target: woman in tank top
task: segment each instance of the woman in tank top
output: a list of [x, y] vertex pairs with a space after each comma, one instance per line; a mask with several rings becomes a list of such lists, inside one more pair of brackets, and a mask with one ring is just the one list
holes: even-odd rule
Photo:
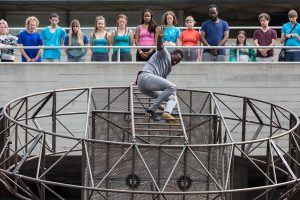
[[[147, 9], [145, 9], [142, 13], [142, 20], [140, 25], [136, 27], [135, 40], [136, 46], [154, 46], [156, 45], [157, 31], [157, 27], [156, 23], [153, 18], [153, 14], [151, 10]], [[155, 53], [155, 49], [153, 48], [138, 48], [137, 50], [136, 57], [136, 61], [148, 61], [153, 54]]]
[[[94, 33], [93, 31], [90, 35], [90, 46], [111, 46], [111, 40], [110, 33], [107, 32], [105, 28], [106, 26], [106, 22], [104, 17], [102, 16], [97, 16], [95, 20], [95, 24]], [[109, 48], [93, 48], [91, 49], [92, 53], [91, 60], [92, 62], [97, 61], [108, 62], [109, 60]]]
[[[134, 42], [134, 37], [132, 31], [130, 31], [127, 27], [127, 18], [124, 14], [120, 14], [117, 18], [117, 29], [111, 33], [111, 38], [112, 46], [132, 46]], [[120, 61], [132, 61], [131, 49], [129, 48], [120, 48]], [[112, 61], [118, 61], [118, 53], [119, 49], [118, 48], [114, 48], [113, 50]]]

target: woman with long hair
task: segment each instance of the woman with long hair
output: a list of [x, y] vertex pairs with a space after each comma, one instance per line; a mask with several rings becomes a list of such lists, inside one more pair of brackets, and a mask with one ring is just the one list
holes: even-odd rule
[[[65, 46], [88, 46], [89, 43], [88, 40], [87, 36], [83, 33], [82, 32], [80, 26], [80, 22], [76, 19], [72, 21], [70, 25], [70, 31], [68, 35], [66, 37], [64, 43]], [[66, 49], [66, 53], [68, 58], [68, 62], [83, 62], [85, 61], [85, 57], [87, 50], [87, 48], [74, 48], [70, 49]]]
[[[94, 30], [90, 35], [90, 46], [111, 46], [111, 37], [110, 33], [106, 31], [106, 21], [104, 17], [102, 16], [97, 16], [95, 20], [95, 23]], [[97, 61], [108, 62], [109, 60], [109, 48], [92, 48], [91, 50], [92, 52], [91, 61]]]
[[[242, 48], [244, 49], [239, 49], [239, 54], [237, 54], [237, 49], [230, 49], [229, 56], [229, 62], [238, 62], [236, 61], [243, 62], [255, 62], [256, 59], [255, 52], [253, 49], [247, 48]], [[242, 30], [238, 31], [238, 32], [236, 41], [235, 46], [250, 46], [247, 42], [246, 32]]]
[[[132, 46], [134, 42], [134, 36], [132, 31], [128, 29], [127, 25], [128, 19], [126, 15], [122, 14], [121, 14], [117, 16], [117, 26], [116, 30], [111, 33], [111, 38], [112, 46]], [[131, 49], [129, 48], [120, 48], [120, 61], [132, 61]], [[118, 48], [114, 48], [113, 50], [112, 61], [118, 61], [118, 53], [119, 49]]]
[[166, 11], [163, 16], [162, 23], [164, 26], [164, 35], [162, 39], [165, 46], [178, 46], [180, 42], [179, 39], [181, 32], [179, 28], [174, 26], [178, 24], [178, 22], [177, 17], [173, 11]]
[[[154, 46], [156, 45], [157, 31], [157, 26], [155, 21], [153, 18], [153, 12], [149, 9], [145, 9], [142, 13], [142, 18], [141, 23], [136, 29], [135, 36], [135, 40], [136, 46]], [[136, 57], [136, 61], [148, 61], [151, 56], [155, 53], [155, 49], [153, 48], [138, 48], [137, 50]]]

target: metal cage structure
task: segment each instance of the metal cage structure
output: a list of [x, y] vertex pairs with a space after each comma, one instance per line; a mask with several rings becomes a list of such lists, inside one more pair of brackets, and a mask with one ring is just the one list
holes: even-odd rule
[[[243, 199], [290, 199], [299, 189], [300, 171], [300, 134], [298, 117], [290, 111], [274, 104], [251, 98], [219, 93], [195, 90], [178, 89], [176, 93], [177, 105], [174, 111], [175, 120], [171, 121], [154, 122], [145, 115], [145, 111], [154, 100], [142, 94], [133, 83], [129, 87], [106, 87], [78, 88], [48, 91], [25, 96], [11, 101], [4, 107], [1, 122], [2, 130], [0, 134], [0, 181], [7, 190], [21, 199], [47, 199], [49, 194], [56, 199], [67, 199], [57, 188], [70, 188], [80, 191], [81, 199], [88, 200], [100, 199], [109, 200], [121, 199], [166, 200], [173, 199], [196, 200], [231, 200], [238, 199], [245, 194], [252, 196]], [[62, 167], [61, 163], [67, 158], [74, 156], [81, 158], [81, 184], [75, 184], [68, 179], [60, 180], [54, 176], [56, 171]], [[235, 165], [241, 161], [248, 162], [255, 174], [265, 181], [259, 185], [251, 186], [245, 184], [236, 184]], [[29, 162], [33, 167], [28, 170]], [[279, 194], [277, 188], [281, 188]]]

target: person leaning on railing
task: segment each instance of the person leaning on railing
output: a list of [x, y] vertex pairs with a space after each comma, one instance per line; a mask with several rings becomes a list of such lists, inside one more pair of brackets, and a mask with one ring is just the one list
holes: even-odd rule
[[[241, 49], [233, 48], [235, 49], [230, 49], [229, 56], [229, 62], [238, 62], [236, 61], [243, 62], [255, 62], [256, 58], [255, 52], [254, 50], [250, 48], [245, 48]], [[238, 31], [236, 42], [233, 46], [246, 46], [244, 47], [250, 46], [247, 42], [246, 32], [242, 30], [240, 31]]]
[[[10, 34], [9, 33], [8, 23], [4, 20], [2, 20], [4, 19], [0, 20], [0, 47], [12, 47], [17, 46], [17, 37], [14, 36]], [[15, 50], [13, 49], [1, 49], [1, 62], [14, 62], [15, 54]]]
[[[41, 37], [43, 40], [44, 46], [59, 46], [63, 45], [66, 34], [65, 30], [59, 26], [58, 27], [59, 19], [59, 15], [56, 13], [52, 13], [49, 18], [50, 26], [45, 27], [42, 31], [41, 33]], [[62, 49], [59, 48], [55, 49], [44, 49], [43, 54], [43, 61], [48, 62], [57, 62], [61, 60], [61, 50]]]
[[[112, 46], [124, 46], [124, 47], [128, 46], [132, 46], [134, 42], [134, 36], [132, 31], [128, 29], [127, 24], [128, 20], [126, 15], [122, 14], [119, 14], [117, 18], [117, 26], [116, 30], [111, 33], [111, 38]], [[118, 53], [120, 52], [120, 61], [132, 61], [131, 49], [129, 48], [120, 48], [120, 51], [119, 50], [118, 48], [114, 48], [113, 50], [112, 61], [118, 61]]]
[[[297, 23], [298, 14], [297, 13], [295, 10], [290, 10], [288, 13], [289, 22], [284, 24], [281, 31], [281, 37], [280, 42], [286, 46], [300, 46], [300, 27], [299, 23]], [[284, 60], [287, 61], [300, 61], [300, 49], [286, 49], [285, 52], [285, 56]]]
[[[80, 28], [80, 22], [77, 20], [73, 20], [71, 23], [70, 27], [70, 31], [69, 34], [65, 37], [64, 44], [66, 46], [88, 46], [89, 44], [87, 36], [83, 33], [82, 32]], [[67, 56], [68, 63], [69, 62], [84, 62], [87, 50], [87, 48], [75, 48], [70, 49], [65, 49]]]
[[[164, 35], [162, 39], [164, 46], [177, 46], [180, 44], [180, 40], [179, 40], [181, 32], [179, 28], [174, 26], [178, 24], [178, 22], [177, 17], [173, 11], [166, 11], [163, 16], [162, 23], [164, 26]], [[168, 48], [168, 51], [171, 52], [176, 48]]]
[[[187, 18], [186, 16], [185, 22], [187, 29], [181, 33], [180, 38], [180, 42], [182, 46], [200, 46], [200, 32], [195, 30], [194, 29], [194, 24], [196, 23], [193, 17], [192, 16], [188, 16]], [[200, 49], [192, 48], [184, 48], [183, 51], [183, 60], [181, 61], [192, 62], [201, 61], [201, 53]]]
[[[95, 25], [94, 30], [90, 35], [90, 46], [111, 46], [111, 35], [110, 33], [106, 31], [106, 21], [104, 17], [102, 16], [97, 16], [95, 20]], [[110, 49], [108, 48], [93, 48], [91, 49], [92, 53], [91, 60], [93, 62], [108, 62], [109, 60], [109, 53]]]
[[[254, 46], [275, 46], [277, 37], [277, 32], [269, 27], [270, 18], [269, 14], [265, 13], [261, 13], [260, 15], [259, 13], [258, 19], [261, 25], [261, 28], [255, 31], [253, 37], [254, 42]], [[256, 61], [259, 62], [273, 62], [274, 60], [274, 49], [272, 48], [258, 48], [257, 50], [256, 57]]]
[[[41, 38], [39, 33], [37, 32], [37, 28], [39, 24], [39, 20], [36, 17], [32, 16], [26, 19], [25, 24], [26, 30], [22, 31], [19, 35], [18, 40], [18, 45], [23, 46], [42, 46], [43, 42]], [[41, 58], [42, 53], [42, 49], [40, 48], [38, 49], [20, 49], [20, 51], [22, 55], [22, 62], [41, 62], [42, 60], [42, 56]]]
[[[157, 36], [158, 32], [156, 23], [154, 19], [153, 18], [153, 13], [150, 9], [145, 9], [142, 13], [142, 18], [141, 23], [136, 29], [135, 38], [135, 42], [136, 46], [153, 46], [156, 44]], [[153, 48], [149, 49], [142, 48], [138, 48], [136, 54], [136, 61], [148, 61], [153, 54], [155, 53], [155, 49]]]

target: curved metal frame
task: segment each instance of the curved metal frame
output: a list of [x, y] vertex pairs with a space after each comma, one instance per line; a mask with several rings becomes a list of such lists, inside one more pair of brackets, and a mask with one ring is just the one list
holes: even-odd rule
[[[276, 187], [287, 186], [285, 193], [275, 198], [279, 200], [292, 195], [299, 189], [300, 171], [299, 155], [300, 149], [300, 141], [299, 120], [297, 116], [288, 110], [270, 103], [250, 98], [218, 93], [194, 90], [177, 90], [177, 113], [181, 134], [165, 136], [161, 134], [167, 127], [154, 130], [149, 126], [161, 126], [150, 122], [137, 123], [135, 117], [140, 118], [142, 111], [146, 109], [150, 100], [140, 95], [135, 86], [130, 87], [92, 88], [77, 88], [61, 90], [56, 90], [28, 95], [9, 102], [4, 109], [6, 127], [0, 134], [5, 140], [5, 144], [0, 150], [0, 182], [13, 194], [23, 199], [45, 199], [45, 190], [60, 199], [64, 199], [61, 195], [52, 190], [50, 186], [68, 187], [81, 190], [83, 199], [110, 199], [109, 195], [117, 193], [130, 195], [133, 200], [135, 195], [144, 195], [159, 197], [163, 199], [184, 197], [186, 199], [197, 197], [199, 199], [232, 199], [232, 194], [253, 191], [260, 193], [253, 199], [267, 198]], [[153, 187], [152, 190], [136, 188], [114, 188], [107, 186], [107, 179], [129, 154], [132, 159], [132, 163], [139, 161]], [[74, 185], [53, 181], [47, 175], [65, 158], [70, 155], [81, 155], [84, 161], [83, 172], [81, 185]], [[190, 168], [194, 165], [208, 178], [206, 185], [207, 190], [201, 190], [193, 188], [183, 191], [170, 187], [175, 172], [180, 165]], [[233, 181], [234, 160], [236, 156], [240, 157], [248, 161], [265, 180], [265, 185], [257, 187], [234, 188]], [[122, 151], [101, 177], [101, 181], [96, 181], [91, 157], [94, 149], [103, 146], [119, 147]], [[159, 149], [164, 155], [170, 149], [178, 153], [172, 157], [174, 162], [163, 183], [159, 182], [145, 153], [153, 149]], [[113, 127], [123, 133], [127, 140], [96, 138], [94, 124], [95, 116], [107, 121], [108, 126]], [[192, 132], [207, 122], [212, 134], [211, 143], [198, 143], [193, 140]], [[22, 169], [26, 162], [37, 160], [36, 171], [33, 175], [22, 174]], [[131, 119], [125, 120], [129, 127], [119, 125], [117, 121], [112, 121], [109, 117], [122, 115]], [[52, 156], [58, 156], [57, 160], [46, 168], [46, 159]], [[33, 192], [28, 186], [28, 182], [37, 183], [38, 193]], [[207, 152], [208, 160], [204, 161], [198, 152]], [[148, 133], [152, 131], [159, 134], [139, 135], [140, 129]], [[221, 169], [216, 172], [211, 168], [215, 161]], [[183, 160], [187, 154], [194, 159], [193, 163]], [[212, 162], [210, 154], [220, 156]], [[278, 175], [287, 177], [284, 181], [277, 179]], [[199, 117], [206, 117], [206, 121], [197, 121]], [[223, 151], [223, 158], [214, 151]], [[265, 156], [266, 160], [257, 158], [257, 155]], [[178, 130], [172, 128], [167, 130], [172, 133]], [[135, 171], [133, 163], [131, 170]], [[134, 106], [138, 101], [139, 107]], [[193, 116], [197, 120], [192, 122]], [[139, 129], [138, 124], [144, 126]]]

